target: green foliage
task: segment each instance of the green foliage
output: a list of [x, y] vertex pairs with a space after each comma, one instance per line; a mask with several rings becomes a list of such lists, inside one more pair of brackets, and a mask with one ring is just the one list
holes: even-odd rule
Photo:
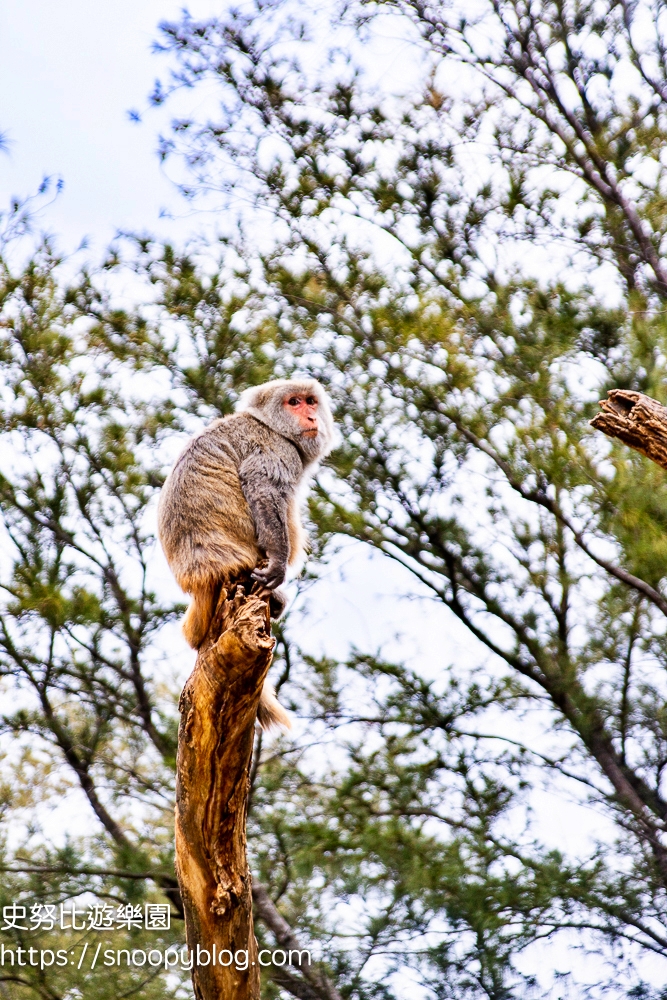
[[[249, 828], [253, 871], [299, 939], [322, 963], [310, 980], [297, 968], [267, 970], [263, 995], [349, 1000], [604, 995], [659, 996], [643, 979], [667, 957], [665, 606], [667, 489], [662, 470], [593, 433], [588, 422], [607, 387], [626, 385], [665, 399], [664, 147], [667, 84], [661, 8], [623, 4], [481, 3], [473, 16], [460, 7], [407, 1], [378, 5], [359, 1], [334, 12], [331, 61], [316, 75], [308, 50], [323, 21], [304, 25], [288, 4], [268, 4], [201, 24], [188, 17], [162, 28], [162, 46], [175, 62], [174, 78], [153, 95], [159, 104], [176, 88], [213, 84], [222, 99], [217, 120], [179, 120], [161, 146], [163, 157], [185, 156], [187, 196], [215, 198], [233, 220], [216, 259], [139, 239], [116, 247], [100, 270], [66, 282], [48, 244], [21, 268], [4, 261], [0, 275], [1, 420], [8, 458], [0, 477], [0, 496], [7, 542], [0, 652], [6, 746], [0, 808], [15, 831], [6, 844], [4, 899], [169, 899], [177, 918], [171, 823], [178, 687], [168, 648], [180, 611], [154, 570], [153, 510], [176, 437], [231, 409], [241, 388], [296, 370], [316, 373], [329, 386], [342, 439], [310, 497], [315, 554], [325, 559], [347, 537], [402, 565], [404, 589], [441, 609], [442, 659], [419, 665], [370, 650], [352, 650], [342, 663], [298, 648], [299, 634], [289, 621], [277, 629], [280, 685], [301, 719], [296, 736], [256, 746]], [[373, 53], [376, 19], [389, 16], [415, 44], [425, 70], [408, 96], [377, 93], [336, 54], [352, 24]], [[180, 996], [184, 985], [161, 975], [144, 985], [130, 969], [116, 982], [52, 971], [11, 986], [0, 971], [0, 996], [70, 998], [74, 984], [88, 996]], [[555, 844], [540, 813], [547, 796], [598, 825], [579, 854]], [[85, 831], [53, 838], [45, 816], [60, 799], [86, 812]], [[448, 631], [456, 620], [467, 632], [469, 665], [451, 663]], [[116, 282], [130, 275], [145, 304], [120, 307]], [[276, 924], [260, 914], [258, 936], [272, 948]]]

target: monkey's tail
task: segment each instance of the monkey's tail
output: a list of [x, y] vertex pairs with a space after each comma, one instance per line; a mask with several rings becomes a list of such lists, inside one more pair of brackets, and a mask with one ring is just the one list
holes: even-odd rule
[[270, 729], [274, 726], [279, 726], [289, 730], [292, 726], [291, 720], [288, 713], [278, 701], [273, 686], [267, 681], [265, 681], [263, 687], [258, 708], [257, 720], [262, 729], [266, 731]]
[[191, 595], [192, 599], [182, 623], [182, 630], [186, 640], [192, 648], [197, 649], [202, 645], [210, 626], [217, 602], [219, 586], [212, 585], [193, 591]]

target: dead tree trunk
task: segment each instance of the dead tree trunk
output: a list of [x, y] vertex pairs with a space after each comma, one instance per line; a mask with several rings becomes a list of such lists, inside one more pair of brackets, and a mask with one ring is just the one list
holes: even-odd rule
[[591, 421], [592, 426], [610, 436], [617, 438], [627, 445], [640, 452], [662, 467], [667, 469], [667, 408], [655, 400], [637, 391], [616, 389], [608, 391], [608, 399], [600, 401], [601, 410]]
[[257, 710], [262, 686], [271, 662], [273, 646], [267, 600], [249, 594], [249, 580], [220, 597], [212, 625], [181, 696], [176, 801], [176, 867], [185, 913], [187, 943], [193, 957], [192, 979], [197, 1000], [259, 1000], [260, 972], [253, 926], [251, 880], [246, 854], [246, 825], [250, 767]]

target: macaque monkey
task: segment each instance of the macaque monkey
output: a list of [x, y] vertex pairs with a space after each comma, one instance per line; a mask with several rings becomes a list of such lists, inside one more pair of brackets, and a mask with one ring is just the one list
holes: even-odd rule
[[[178, 584], [192, 599], [182, 625], [185, 638], [193, 648], [199, 648], [207, 634], [222, 586], [227, 588], [237, 575], [247, 572], [270, 593], [270, 612], [277, 618], [284, 608], [285, 598], [277, 589], [285, 579], [287, 568], [303, 560], [306, 539], [299, 515], [299, 492], [318, 461], [330, 452], [333, 442], [333, 421], [324, 388], [314, 379], [275, 380], [244, 391], [234, 414], [214, 421], [187, 444], [164, 483], [158, 506], [158, 531], [163, 550]], [[290, 726], [289, 717], [276, 698], [270, 685], [264, 685], [257, 718], [263, 729], [275, 724]]]

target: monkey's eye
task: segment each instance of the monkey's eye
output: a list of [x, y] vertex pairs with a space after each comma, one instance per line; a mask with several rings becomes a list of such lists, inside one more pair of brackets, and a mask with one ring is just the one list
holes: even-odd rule
[[317, 405], [317, 399], [313, 396], [309, 396], [306, 398], [306, 402], [308, 406], [312, 406]]
[[293, 397], [288, 398], [288, 405], [292, 406], [294, 407], [299, 405], [300, 401], [298, 397]]

